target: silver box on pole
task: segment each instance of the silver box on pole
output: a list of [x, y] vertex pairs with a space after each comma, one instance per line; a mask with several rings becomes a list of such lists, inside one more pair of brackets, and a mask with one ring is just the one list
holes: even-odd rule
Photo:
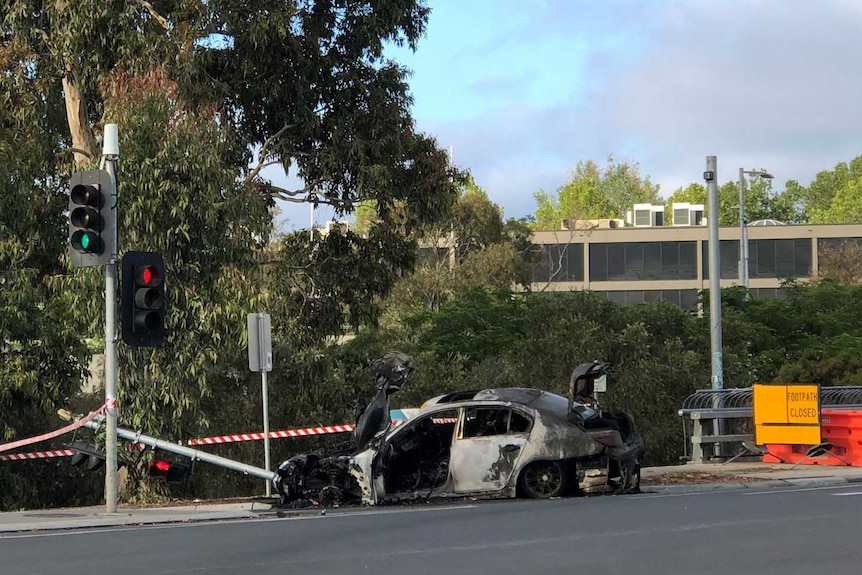
[[269, 314], [257, 313], [251, 313], [247, 315], [248, 337], [248, 347], [249, 369], [253, 372], [268, 372], [272, 371], [273, 361], [271, 343], [271, 320]]

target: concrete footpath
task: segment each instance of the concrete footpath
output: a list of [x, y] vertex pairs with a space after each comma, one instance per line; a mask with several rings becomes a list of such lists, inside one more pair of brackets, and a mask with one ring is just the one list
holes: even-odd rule
[[837, 485], [862, 482], [862, 467], [815, 465], [798, 465], [755, 462], [744, 462], [693, 464], [647, 468], [642, 469], [641, 490], [655, 493], [674, 492], [697, 492], [721, 490], [799, 486], [816, 486]]
[[[274, 516], [278, 510], [272, 499], [250, 499], [230, 502], [216, 502], [198, 501], [158, 507], [133, 507], [121, 505], [116, 514], [106, 514], [104, 506], [94, 507], [33, 510], [0, 513], [0, 536], [7, 534], [55, 530], [91, 529], [115, 527], [248, 519]], [[794, 486], [807, 487], [848, 484], [862, 481], [862, 468], [809, 465], [766, 464], [758, 462], [735, 462], [726, 464], [691, 464], [642, 469], [642, 490], [646, 493], [691, 493], [748, 489], [764, 489]], [[299, 511], [284, 509], [289, 514]], [[306, 512], [319, 512], [316, 508]]]

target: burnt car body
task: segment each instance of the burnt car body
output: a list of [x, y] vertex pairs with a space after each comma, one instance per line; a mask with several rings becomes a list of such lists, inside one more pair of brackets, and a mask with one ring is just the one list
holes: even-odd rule
[[[395, 427], [389, 418], [389, 396], [409, 380], [414, 368], [410, 357], [395, 353], [378, 360], [378, 394], [368, 407], [360, 410], [353, 441], [329, 451], [295, 456], [280, 465], [273, 482], [284, 505], [299, 500], [312, 500], [328, 506], [352, 501], [371, 505], [397, 501], [463, 497], [504, 498], [518, 497], [547, 498], [584, 493], [631, 493], [639, 490], [643, 442], [629, 413], [601, 411], [592, 397], [593, 382], [606, 373], [607, 365], [587, 362], [573, 370], [568, 397], [528, 387], [496, 388], [442, 395], [427, 401], [415, 416]], [[382, 365], [388, 365], [386, 374], [381, 375]]]

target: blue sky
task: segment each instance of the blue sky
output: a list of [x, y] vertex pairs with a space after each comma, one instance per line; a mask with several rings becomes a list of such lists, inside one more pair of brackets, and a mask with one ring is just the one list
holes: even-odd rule
[[[432, 10], [426, 37], [420, 41], [417, 53], [392, 47], [388, 55], [413, 71], [410, 81], [417, 130], [433, 135], [443, 149], [452, 147], [455, 164], [469, 170], [507, 217], [523, 217], [535, 212], [534, 192], [554, 192], [565, 183], [578, 162], [591, 159], [602, 164], [610, 154], [618, 161], [638, 162], [642, 174], [658, 184], [665, 198], [679, 187], [701, 179], [706, 155], [718, 155], [720, 181], [734, 180], [738, 168], [767, 169], [776, 175], [774, 186], [779, 191], [790, 178], [807, 185], [817, 172], [862, 154], [862, 75], [858, 71], [862, 55], [862, 0], [538, 0], [428, 0]], [[309, 207], [285, 205], [281, 220], [283, 229], [300, 229], [309, 226]], [[315, 214], [318, 225], [330, 216], [324, 209]], [[283, 183], [276, 171], [265, 175]]]

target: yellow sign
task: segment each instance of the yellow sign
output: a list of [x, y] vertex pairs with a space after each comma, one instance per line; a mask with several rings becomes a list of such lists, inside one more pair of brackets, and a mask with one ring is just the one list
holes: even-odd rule
[[821, 443], [820, 406], [820, 385], [804, 384], [754, 384], [753, 389], [754, 396], [753, 401], [755, 432], [755, 441], [758, 445], [771, 444], [785, 444], [816, 445]]

